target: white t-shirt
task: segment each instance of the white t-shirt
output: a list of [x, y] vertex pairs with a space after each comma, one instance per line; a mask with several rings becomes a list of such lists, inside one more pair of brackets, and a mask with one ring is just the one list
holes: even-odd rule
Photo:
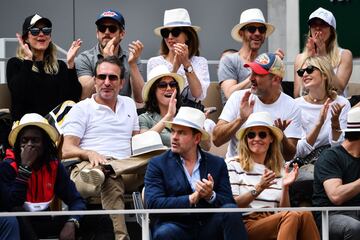
[[[229, 174], [229, 178], [233, 195], [237, 196], [245, 194], [251, 191], [251, 190], [255, 190], [255, 186], [259, 183], [263, 174], [265, 170], [265, 166], [261, 164], [254, 163], [252, 171], [247, 172], [243, 170], [239, 162], [232, 158], [230, 158], [226, 160]], [[249, 205], [250, 208], [263, 208], [268, 207], [273, 208], [279, 206], [282, 194], [282, 178], [280, 177], [275, 179], [275, 184], [261, 192], [262, 193], [255, 198]]]
[[96, 102], [93, 96], [77, 103], [69, 112], [65, 118], [62, 128], [65, 136], [69, 135], [79, 137], [80, 139], [80, 146], [82, 149], [93, 150], [103, 155], [113, 157], [119, 159], [127, 157], [131, 155], [131, 143], [132, 131], [139, 131], [139, 122], [135, 103], [131, 98], [118, 95], [117, 97], [116, 112], [112, 111], [109, 107]]
[[[301, 120], [302, 138], [298, 142], [297, 147], [296, 156], [303, 157], [307, 155], [316, 148], [329, 144], [333, 146], [341, 143], [344, 139], [342, 134], [337, 141], [332, 141], [331, 120], [332, 115], [331, 112], [331, 106], [328, 110], [326, 119], [313, 146], [307, 143], [306, 139], [306, 135], [310, 133], [313, 129], [315, 125], [318, 121], [319, 117], [323, 104], [313, 104], [306, 101], [303, 96], [295, 99], [296, 104], [300, 108], [301, 112]], [[341, 96], [337, 96], [333, 103], [339, 103], [340, 105], [344, 105], [339, 118], [340, 122], [340, 128], [342, 129], [346, 128], [347, 120], [347, 114], [351, 107], [349, 101], [345, 98]]]
[[[193, 56], [190, 60], [191, 64], [196, 75], [200, 82], [202, 89], [202, 95], [198, 98], [196, 99], [192, 96], [190, 96], [189, 100], [204, 100], [206, 96], [208, 87], [210, 83], [210, 78], [207, 60], [203, 57], [197, 56]], [[159, 65], [166, 65], [170, 72], [172, 71], [173, 67], [172, 63], [168, 62], [163, 56], [157, 56], [149, 59], [147, 65], [147, 75], [149, 75], [149, 72], [155, 67]], [[177, 72], [180, 75], [186, 80], [184, 87], [188, 86], [188, 83], [187, 78], [185, 74], [184, 67], [181, 65]], [[189, 95], [191, 95], [191, 93], [189, 90]]]
[[[278, 117], [282, 120], [291, 120], [291, 122], [284, 132], [287, 138], [294, 138], [301, 139], [301, 111], [295, 103], [294, 99], [287, 95], [281, 92], [280, 96], [274, 103], [270, 104], [265, 104], [255, 95], [251, 93], [249, 100], [250, 102], [253, 98], [255, 101], [254, 108], [253, 112], [263, 112], [261, 111], [269, 112], [273, 118], [274, 122]], [[220, 116], [219, 115], [219, 119], [229, 122], [231, 122], [240, 116], [240, 104], [245, 92], [250, 91], [247, 89], [243, 90], [235, 91], [230, 97], [226, 103]], [[226, 158], [234, 157], [238, 155], [237, 150], [238, 142], [234, 134], [231, 138], [229, 146], [227, 151]]]

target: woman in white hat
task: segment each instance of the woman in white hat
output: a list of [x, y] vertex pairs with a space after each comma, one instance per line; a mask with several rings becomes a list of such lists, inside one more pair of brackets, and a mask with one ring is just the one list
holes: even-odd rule
[[171, 72], [180, 74], [185, 80], [185, 88], [182, 94], [185, 99], [197, 102], [205, 99], [210, 80], [207, 60], [203, 57], [199, 57], [199, 39], [197, 33], [201, 28], [191, 24], [190, 17], [186, 9], [180, 8], [175, 9], [166, 10], [164, 14], [164, 25], [157, 28], [153, 31], [156, 35], [162, 38], [160, 50], [160, 56], [150, 58], [147, 65], [147, 73], [149, 74], [154, 67], [160, 65], [165, 65], [169, 70]]
[[19, 44], [16, 56], [10, 59], [7, 64], [7, 79], [8, 85], [11, 95], [11, 112], [13, 120], [19, 120], [25, 113], [38, 113], [43, 116], [47, 114], [54, 108], [66, 100], [79, 101], [82, 89], [77, 77], [74, 61], [76, 54], [80, 47], [81, 43], [80, 39], [73, 42], [67, 54], [67, 63], [57, 59], [57, 52], [55, 44], [52, 41], [52, 24], [50, 20], [35, 14], [26, 18], [23, 24], [22, 35], [16, 34]]
[[145, 108], [146, 112], [140, 115], [139, 118], [140, 132], [142, 133], [151, 130], [158, 132], [160, 135], [164, 145], [170, 147], [170, 137], [171, 133], [170, 129], [166, 128], [164, 122], [167, 121], [172, 121], [181, 105], [180, 93], [184, 85], [184, 80], [182, 76], [176, 73], [171, 73], [165, 65], [158, 65], [152, 69], [148, 75], [148, 79], [144, 86], [142, 93], [142, 96], [145, 103]]
[[[290, 173], [287, 164], [284, 169], [284, 161], [281, 151], [281, 141], [283, 137], [282, 131], [273, 125], [273, 121], [270, 114], [266, 112], [257, 112], [251, 114], [248, 119], [236, 135], [239, 140], [239, 156], [226, 160], [234, 199], [238, 207], [262, 208], [275, 207], [290, 207], [289, 194], [289, 187], [295, 180], [298, 174], [298, 168], [296, 164]], [[318, 231], [311, 212], [297, 212], [293, 211], [276, 213], [264, 211], [265, 212], [255, 212], [243, 215], [243, 220], [247, 229], [249, 239], [265, 240], [274, 239], [282, 240], [303, 239], [320, 239]]]
[[350, 50], [338, 47], [336, 29], [336, 21], [334, 15], [329, 11], [320, 7], [311, 14], [308, 21], [309, 29], [306, 44], [302, 53], [298, 54], [295, 60], [294, 69], [294, 97], [298, 97], [302, 95], [302, 82], [300, 77], [296, 73], [307, 57], [318, 56], [328, 56], [330, 60], [335, 76], [333, 83], [334, 87], [336, 88], [338, 93], [346, 97], [348, 96], [347, 87], [352, 71], [352, 54]]

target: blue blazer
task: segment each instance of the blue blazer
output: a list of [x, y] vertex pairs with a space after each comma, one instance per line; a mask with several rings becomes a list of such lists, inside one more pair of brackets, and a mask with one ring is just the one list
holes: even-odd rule
[[[201, 155], [200, 168], [200, 178], [207, 178], [208, 173], [211, 174], [214, 180], [214, 187], [213, 189], [216, 193], [216, 200], [210, 205], [206, 200], [202, 199], [195, 206], [191, 206], [189, 200], [189, 195], [193, 193], [193, 191], [186, 177], [179, 155], [169, 150], [168, 151], [151, 159], [148, 165], [145, 177], [145, 199], [148, 209], [155, 209], [188, 208], [194, 207], [197, 208], [217, 208], [229, 203], [234, 203], [229, 178], [227, 167], [223, 158], [221, 158], [200, 150]], [[190, 223], [192, 220], [206, 217], [206, 214], [198, 214], [196, 218], [194, 218], [194, 214], [183, 214], [179, 215], [169, 214], [160, 215], [156, 214], [156, 215], [160, 221], [181, 221], [185, 223]]]

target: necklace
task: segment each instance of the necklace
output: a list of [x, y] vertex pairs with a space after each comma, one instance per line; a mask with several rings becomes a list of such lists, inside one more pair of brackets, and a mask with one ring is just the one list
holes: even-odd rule
[[325, 94], [324, 98], [319, 99], [315, 98], [314, 98], [309, 94], [308, 93], [309, 100], [312, 102], [316, 103], [324, 101], [327, 97]]

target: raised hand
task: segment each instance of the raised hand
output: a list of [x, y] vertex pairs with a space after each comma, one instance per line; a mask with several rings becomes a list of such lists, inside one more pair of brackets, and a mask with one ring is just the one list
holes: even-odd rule
[[138, 40], [134, 41], [131, 41], [133, 42], [129, 44], [129, 58], [128, 60], [129, 64], [136, 64], [136, 63], [140, 56], [144, 47], [144, 45]]
[[275, 52], [276, 56], [277, 55], [283, 60], [285, 55], [282, 49], [278, 48]]
[[18, 40], [19, 45], [21, 49], [24, 53], [24, 59], [27, 60], [31, 60], [32, 62], [33, 58], [33, 54], [29, 47], [30, 46], [26, 43], [25, 43], [20, 34], [16, 33], [16, 36]]
[[176, 113], [176, 108], [177, 100], [176, 98], [177, 90], [175, 89], [171, 96], [169, 103], [168, 110], [167, 114], [169, 115], [169, 120], [172, 120]]
[[82, 42], [80, 39], [76, 39], [78, 40], [73, 41], [67, 53], [67, 65], [69, 69], [73, 69], [75, 65], [74, 62], [76, 55], [81, 46]]
[[315, 42], [313, 37], [309, 37], [307, 40], [306, 47], [308, 51], [308, 55], [314, 57], [312, 56], [316, 56], [316, 49]]
[[209, 200], [212, 195], [214, 185], [214, 181], [211, 175], [212, 174], [208, 174], [207, 179], [203, 178], [202, 180], [197, 182], [196, 185], [196, 190], [199, 194], [199, 197], [204, 199]]
[[240, 118], [244, 121], [246, 121], [250, 114], [253, 113], [254, 103], [255, 105], [255, 100], [253, 100], [249, 101], [249, 100], [251, 93], [250, 91], [246, 91], [244, 95], [242, 99], [241, 98], [240, 109]]
[[282, 120], [279, 118], [275, 120], [274, 123], [275, 126], [284, 132], [287, 127], [289, 126], [292, 121], [293, 120]]
[[27, 166], [31, 167], [35, 162], [38, 157], [40, 157], [40, 153], [38, 149], [28, 144], [24, 145], [26, 146], [21, 147], [21, 165], [26, 166]]
[[116, 37], [113, 37], [110, 41], [109, 40], [103, 49], [102, 53], [104, 57], [113, 56], [115, 54], [115, 50], [118, 48], [115, 46]]
[[331, 107], [331, 116], [332, 114], [331, 121], [331, 125], [332, 129], [340, 130], [340, 122], [339, 118], [342, 110], [345, 105], [341, 105], [338, 103], [333, 103]]
[[324, 121], [325, 122], [329, 108], [330, 107], [331, 99], [329, 98], [328, 97], [324, 104], [320, 112], [319, 120], [319, 124], [323, 125]]
[[180, 43], [176, 43], [175, 45], [174, 43], [174, 50], [176, 58], [176, 60], [178, 63], [183, 65], [184, 67], [190, 65], [189, 54], [188, 50], [188, 46], [185, 44]]
[[315, 51], [316, 49], [316, 54], [321, 56], [326, 55], [326, 45], [323, 34], [321, 31], [316, 31], [313, 38], [315, 46], [316, 46]]
[[297, 164], [295, 163], [293, 166], [293, 168], [290, 173], [289, 170], [289, 164], [286, 164], [285, 167], [285, 174], [283, 178], [283, 187], [287, 187], [291, 185], [296, 179], [298, 176], [298, 169], [299, 169]]
[[264, 190], [268, 188], [272, 185], [276, 183], [275, 180], [276, 176], [274, 172], [270, 170], [265, 168], [264, 172], [258, 185], [261, 189], [262, 190]]

